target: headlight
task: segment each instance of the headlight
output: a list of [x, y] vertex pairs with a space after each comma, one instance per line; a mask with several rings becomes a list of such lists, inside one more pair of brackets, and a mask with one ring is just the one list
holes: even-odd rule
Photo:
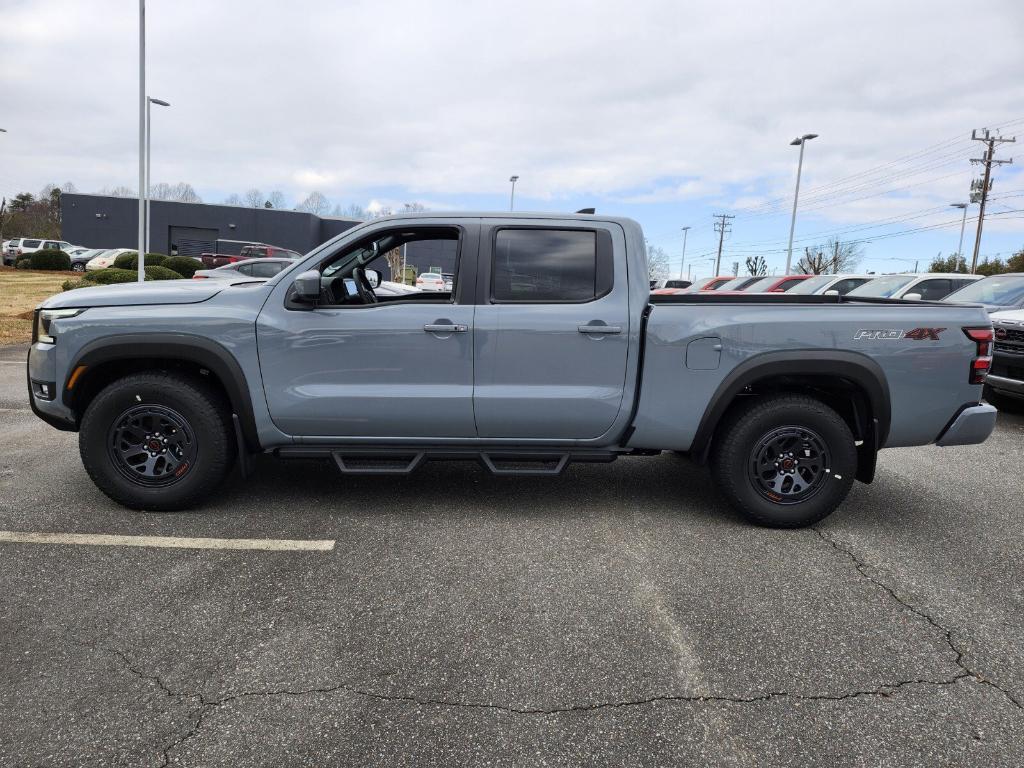
[[35, 341], [51, 344], [56, 344], [56, 339], [50, 332], [52, 321], [56, 319], [72, 317], [77, 316], [86, 310], [83, 308], [70, 308], [68, 309], [41, 309], [36, 312], [33, 336]]

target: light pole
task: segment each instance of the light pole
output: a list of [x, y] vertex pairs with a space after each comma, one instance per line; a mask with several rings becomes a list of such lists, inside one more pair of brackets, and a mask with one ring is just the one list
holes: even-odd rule
[[955, 203], [950, 206], [957, 208], [962, 209], [963, 213], [961, 227], [959, 244], [957, 253], [959, 257], [963, 257], [962, 249], [967, 210], [969, 203]]
[[789, 237], [789, 242], [787, 252], [786, 275], [790, 274], [792, 251], [792, 247], [800, 184], [804, 151], [804, 146], [806, 142], [818, 136], [818, 134], [809, 133], [797, 138], [790, 142], [790, 145], [800, 147], [794, 200]]
[[147, 97], [146, 112], [146, 146], [145, 191], [146, 199], [145, 222], [145, 253], [149, 253], [150, 247], [151, 183], [151, 108], [152, 104], [166, 107], [170, 106], [169, 102], [152, 97]]
[[683, 268], [685, 261], [685, 256], [688, 230], [692, 227], [686, 226], [681, 228], [684, 235], [684, 239], [682, 253], [682, 258], [680, 268], [680, 280], [684, 279], [683, 278]]
[[138, 218], [137, 279], [140, 283], [145, 280], [144, 262], [145, 256], [145, 198], [146, 173], [145, 158], [146, 105], [145, 68], [145, 0], [139, 0], [139, 137], [138, 152], [139, 172], [138, 195]]
[[510, 205], [510, 211], [514, 210], [514, 200], [515, 184], [519, 179], [519, 175], [512, 175], [509, 180], [512, 186], [511, 188]]

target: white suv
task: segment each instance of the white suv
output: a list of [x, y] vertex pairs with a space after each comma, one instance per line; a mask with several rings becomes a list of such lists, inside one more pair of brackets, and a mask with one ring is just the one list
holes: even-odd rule
[[31, 238], [14, 238], [8, 242], [7, 247], [3, 254], [3, 264], [12, 265], [20, 257], [42, 250], [64, 250], [71, 247], [71, 244], [65, 241], [60, 241]]

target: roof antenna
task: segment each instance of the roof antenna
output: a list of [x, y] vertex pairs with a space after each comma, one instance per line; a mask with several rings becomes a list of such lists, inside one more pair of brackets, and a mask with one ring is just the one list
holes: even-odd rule
[[595, 214], [596, 209], [592, 207], [588, 208], [583, 208], [575, 212], [578, 214]]

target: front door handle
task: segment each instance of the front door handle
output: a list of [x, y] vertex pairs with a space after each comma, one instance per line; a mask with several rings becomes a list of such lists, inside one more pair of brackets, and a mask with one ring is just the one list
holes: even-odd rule
[[601, 335], [620, 334], [622, 330], [621, 326], [597, 325], [579, 325], [577, 330], [581, 333], [588, 334]]
[[468, 331], [468, 325], [462, 324], [427, 324], [423, 327], [425, 331], [431, 333], [463, 333]]

